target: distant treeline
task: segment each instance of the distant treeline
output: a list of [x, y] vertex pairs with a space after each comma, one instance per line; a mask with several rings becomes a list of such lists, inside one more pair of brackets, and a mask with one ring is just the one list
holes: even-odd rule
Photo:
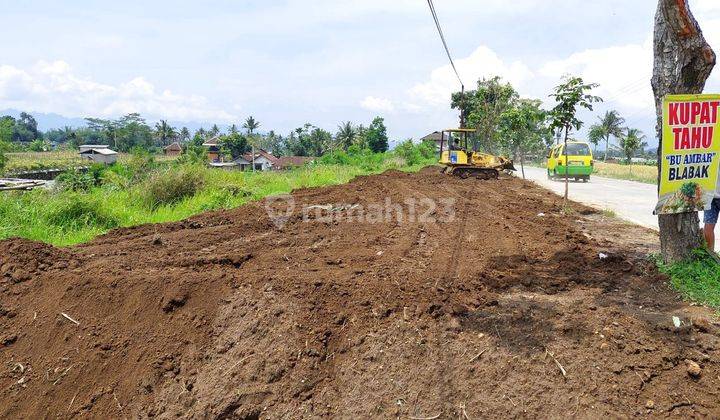
[[136, 148], [155, 151], [174, 142], [180, 143], [185, 148], [199, 148], [209, 140], [214, 139], [229, 156], [236, 157], [254, 148], [262, 148], [278, 156], [290, 155], [301, 156], [321, 156], [330, 151], [355, 149], [383, 152], [388, 149], [387, 131], [382, 118], [376, 117], [368, 126], [346, 122], [339, 124], [335, 134], [308, 123], [285, 135], [279, 134], [272, 130], [262, 133], [258, 130], [262, 125], [252, 116], [247, 118], [240, 127], [233, 123], [225, 132], [214, 123], [209, 129], [201, 128], [192, 133], [187, 127], [175, 127], [162, 120], [152, 126], [138, 113], [131, 113], [116, 119], [86, 118], [86, 126], [78, 128], [68, 127], [53, 129], [43, 132], [38, 129], [37, 123], [32, 115], [22, 112], [18, 118], [7, 116], [0, 117], [0, 143], [5, 151], [46, 151], [58, 147], [75, 148], [83, 144], [106, 144], [119, 152], [129, 152]]

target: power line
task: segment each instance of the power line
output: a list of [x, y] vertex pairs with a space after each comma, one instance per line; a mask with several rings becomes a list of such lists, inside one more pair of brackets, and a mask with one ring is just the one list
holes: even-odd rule
[[455, 65], [446, 41], [432, 0], [427, 0], [430, 10], [438, 31], [441, 40], [448, 58], [453, 69], [462, 88], [464, 92], [464, 84]]

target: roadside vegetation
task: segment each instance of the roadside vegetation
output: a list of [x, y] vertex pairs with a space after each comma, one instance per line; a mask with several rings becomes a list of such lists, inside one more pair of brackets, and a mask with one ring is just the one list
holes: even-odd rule
[[378, 153], [365, 149], [352, 148], [328, 153], [314, 163], [288, 171], [257, 172], [229, 171], [207, 168], [204, 164], [183, 159], [170, 163], [156, 162], [150, 154], [131, 155], [123, 162], [106, 167], [101, 165], [93, 166], [88, 172], [70, 171], [58, 178], [56, 187], [52, 190], [37, 189], [25, 192], [7, 192], [0, 195], [0, 239], [17, 236], [61, 246], [85, 242], [114, 228], [144, 224], [177, 221], [205, 211], [232, 208], [275, 194], [286, 193], [298, 188], [315, 187], [345, 183], [359, 175], [379, 173], [389, 169], [413, 171], [435, 162], [433, 145], [417, 144], [407, 141], [394, 151]]
[[651, 184], [657, 184], [657, 166], [634, 164], [630, 165], [626, 164], [596, 162], [593, 174], [604, 177], [641, 182]]
[[703, 249], [694, 250], [691, 260], [672, 264], [664, 264], [659, 256], [655, 259], [661, 271], [669, 276], [671, 285], [686, 299], [694, 302], [712, 307], [715, 309], [720, 310], [720, 269], [720, 265]]

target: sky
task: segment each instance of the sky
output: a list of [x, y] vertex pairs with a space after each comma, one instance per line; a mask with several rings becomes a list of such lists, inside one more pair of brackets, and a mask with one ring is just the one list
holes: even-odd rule
[[[384, 116], [391, 139], [419, 138], [435, 130], [458, 125], [457, 112], [449, 108], [449, 95], [460, 87], [449, 66], [425, 0], [291, 0], [125, 1], [119, 2], [79, 0], [64, 2], [39, 0], [17, 1], [0, 0], [0, 26], [5, 34], [14, 34], [0, 44], [0, 109], [16, 109], [74, 117], [114, 117], [137, 111], [151, 121], [162, 119], [223, 125], [238, 123], [251, 114], [262, 123], [261, 129], [285, 133], [308, 122], [334, 132], [341, 121], [369, 124], [374, 116]], [[512, 83], [523, 97], [542, 99], [548, 108], [553, 105], [548, 95], [564, 74], [581, 75], [586, 81], [601, 84], [595, 93], [606, 99], [592, 113], [581, 114], [587, 126], [606, 110], [616, 108], [626, 119], [628, 125], [643, 130], [654, 145], [654, 110], [650, 80], [652, 69], [652, 32], [656, 0], [435, 0], [435, 7], [465, 86], [471, 90], [479, 78], [497, 75]], [[720, 0], [689, 0], [710, 44], [720, 53]], [[714, 71], [705, 92], [720, 92], [720, 70]]]

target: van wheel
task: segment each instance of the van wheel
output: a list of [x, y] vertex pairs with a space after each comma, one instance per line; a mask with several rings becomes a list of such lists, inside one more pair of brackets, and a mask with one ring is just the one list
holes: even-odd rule
[[586, 176], [582, 178], [583, 182], [584, 183], [588, 183], [590, 178], [589, 176]]

